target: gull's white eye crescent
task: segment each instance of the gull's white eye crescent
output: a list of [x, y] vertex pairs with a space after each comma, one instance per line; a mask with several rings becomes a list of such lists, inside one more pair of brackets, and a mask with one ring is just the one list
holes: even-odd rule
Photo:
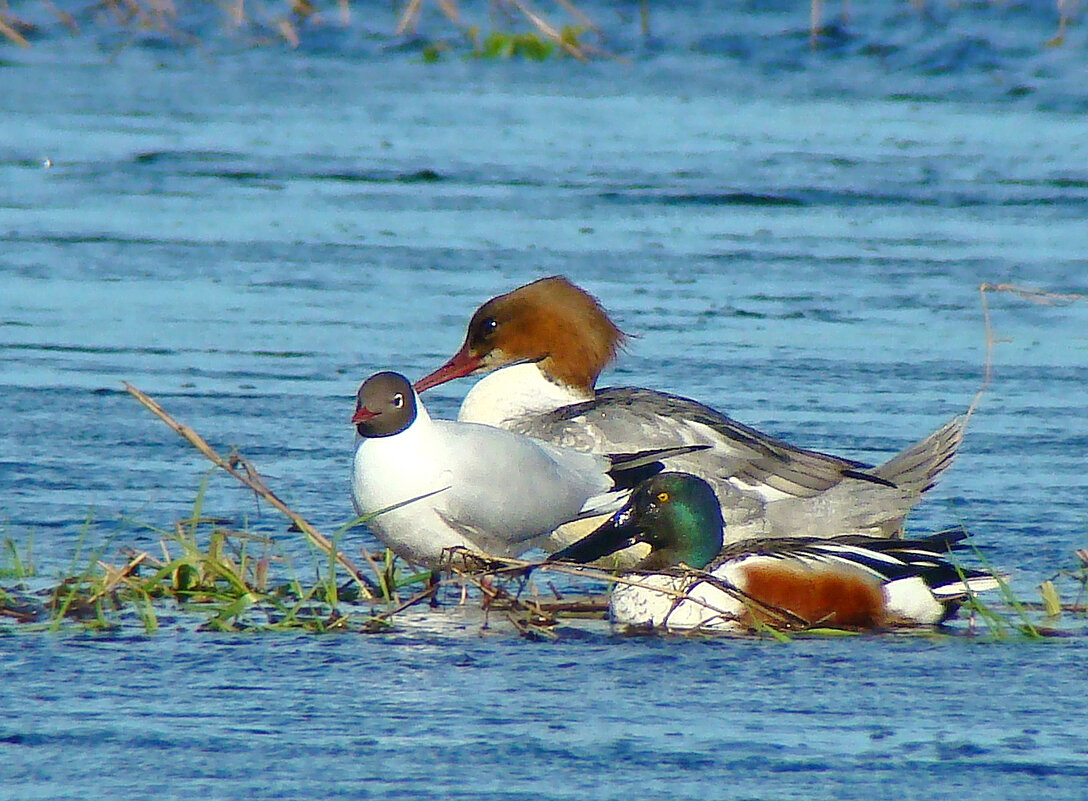
[[395, 393], [392, 398], [392, 403], [395, 408], [401, 408], [404, 406], [405, 400], [403, 393]]

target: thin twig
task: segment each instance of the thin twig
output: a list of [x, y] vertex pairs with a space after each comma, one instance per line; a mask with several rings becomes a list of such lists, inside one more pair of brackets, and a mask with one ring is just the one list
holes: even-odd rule
[[402, 13], [394, 33], [399, 36], [410, 30], [414, 33], [422, 4], [422, 0], [410, 0], [409, 4]]
[[[701, 606], [724, 618], [735, 619], [734, 615], [718, 608], [710, 602], [687, 595], [690, 589], [676, 589], [645, 584], [644, 577], [652, 574], [633, 572], [626, 575], [615, 575], [602, 569], [560, 562], [532, 562], [519, 559], [476, 554], [458, 549], [463, 558], [475, 558], [488, 566], [482, 571], [497, 576], [523, 574], [527, 569], [555, 572], [650, 590], [671, 598], [676, 605], [685, 601]], [[726, 580], [705, 571], [684, 567], [655, 571], [653, 574], [692, 579], [692, 583], [703, 582], [710, 584], [743, 604], [751, 612], [757, 612], [771, 619], [765, 625], [771, 628], [777, 627], [793, 630], [808, 628], [813, 625], [786, 609], [761, 602]], [[480, 586], [472, 577], [450, 565], [449, 569]]]
[[394, 608], [382, 612], [372, 616], [372, 620], [385, 620], [406, 609], [434, 595], [438, 588], [439, 584], [434, 584], [429, 586], [406, 601]]
[[0, 13], [0, 35], [5, 37], [18, 46], [24, 48], [29, 48], [30, 45], [27, 39], [19, 33], [15, 26], [14, 18], [9, 18], [5, 13]]
[[117, 568], [100, 560], [98, 564], [106, 571], [107, 577], [103, 587], [86, 601], [87, 606], [92, 605], [112, 591], [140, 565], [149, 555], [145, 552], [139, 552], [123, 568]]
[[517, 9], [546, 37], [550, 39], [569, 54], [580, 61], [586, 62], [588, 59], [581, 49], [569, 42], [542, 17], [529, 7], [527, 3], [522, 0], [506, 0], [510, 5]]
[[570, 14], [577, 19], [588, 29], [592, 31], [599, 36], [602, 35], [601, 29], [597, 26], [589, 16], [583, 12], [569, 0], [556, 0], [557, 4], [564, 8]]
[[371, 580], [364, 576], [349, 558], [335, 547], [331, 541], [319, 532], [306, 520], [275, 495], [265, 484], [252, 466], [238, 454], [233, 454], [230, 460], [223, 459], [204, 439], [191, 428], [175, 420], [153, 399], [126, 381], [123, 388], [205, 456], [208, 460], [234, 477], [286, 516], [310, 541], [327, 554], [334, 555], [336, 560], [362, 588], [368, 599], [380, 597], [380, 590]]
[[994, 336], [987, 297], [988, 292], [1003, 292], [1015, 295], [1024, 300], [1043, 305], [1056, 305], [1072, 303], [1079, 300], [1088, 300], [1088, 295], [1055, 293], [1047, 292], [1038, 289], [1011, 284], [995, 284], [984, 282], [979, 287], [981, 305], [983, 314], [986, 342], [984, 376], [982, 384], [968, 408], [966, 415], [968, 420], [992, 381], [994, 348], [998, 341]]

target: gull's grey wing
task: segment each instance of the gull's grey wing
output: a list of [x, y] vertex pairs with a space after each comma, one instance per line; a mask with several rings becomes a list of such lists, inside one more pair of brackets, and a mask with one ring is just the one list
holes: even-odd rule
[[506, 551], [497, 545], [513, 546], [547, 534], [562, 523], [579, 518], [585, 505], [612, 489], [612, 482], [606, 473], [611, 466], [607, 458], [598, 455], [560, 449], [504, 430], [482, 425], [436, 421], [442, 432], [446, 463], [451, 466], [452, 491], [443, 496], [439, 512], [447, 523], [477, 542], [489, 541], [494, 553]]

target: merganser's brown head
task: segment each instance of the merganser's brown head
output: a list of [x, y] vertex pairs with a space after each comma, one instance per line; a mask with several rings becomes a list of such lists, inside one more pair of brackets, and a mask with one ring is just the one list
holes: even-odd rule
[[599, 375], [614, 358], [627, 337], [612, 321], [594, 298], [562, 276], [552, 276], [531, 283], [487, 301], [471, 317], [463, 346], [447, 363], [416, 383], [415, 390], [420, 392], [459, 377], [488, 372], [516, 363], [536, 363], [543, 374], [553, 382], [591, 392]]

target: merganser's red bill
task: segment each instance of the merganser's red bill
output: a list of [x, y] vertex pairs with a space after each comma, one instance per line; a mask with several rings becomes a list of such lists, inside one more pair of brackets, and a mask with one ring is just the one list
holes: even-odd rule
[[470, 375], [482, 366], [484, 360], [480, 357], [471, 355], [466, 344], [445, 364], [427, 376], [414, 383], [414, 388], [417, 393], [421, 393], [426, 390], [454, 379]]

